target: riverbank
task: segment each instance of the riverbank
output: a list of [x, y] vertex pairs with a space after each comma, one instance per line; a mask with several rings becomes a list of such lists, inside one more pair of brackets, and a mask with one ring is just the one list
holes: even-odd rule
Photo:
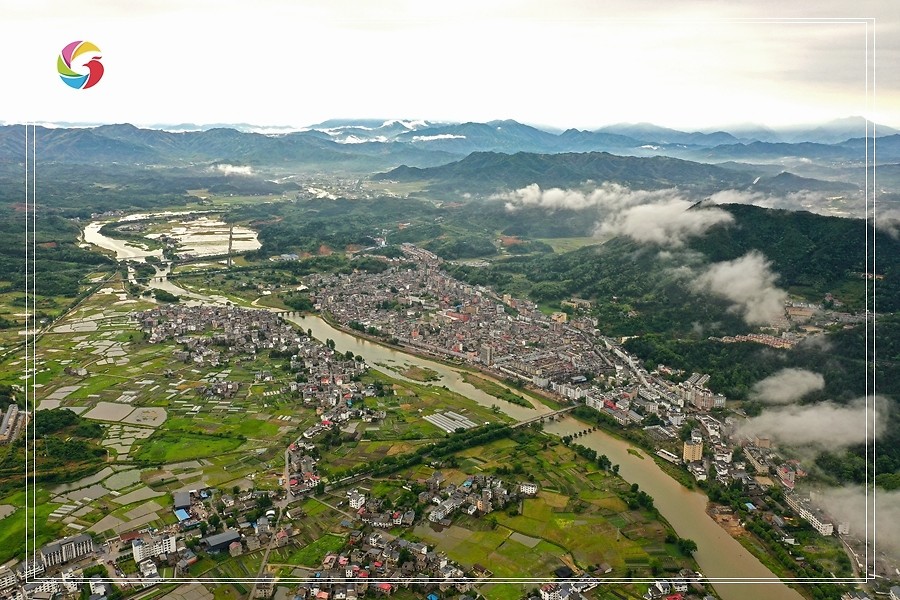
[[[528, 395], [532, 401], [532, 407], [538, 410], [545, 407], [548, 412], [558, 410], [567, 406], [545, 391], [511, 383], [494, 371], [469, 363], [450, 361], [446, 357], [430, 353], [420, 348], [398, 342], [394, 343], [388, 342], [382, 338], [348, 327], [337, 321], [330, 314], [323, 312], [317, 313], [309, 312], [302, 315], [320, 318], [333, 328], [352, 336], [391, 349], [432, 361], [457, 370], [461, 373], [469, 373], [476, 376], [485, 378], [489, 382], [506, 388], [511, 392], [515, 390]], [[523, 406], [520, 402], [514, 402], [501, 397], [496, 398]], [[535, 406], [533, 402], [537, 402], [541, 406]]]
[[[712, 580], [718, 594], [725, 600], [758, 600], [760, 585], [734, 585], [735, 580], [765, 582], [767, 600], [800, 600], [804, 597], [780, 581], [775, 574], [725, 531], [706, 512], [708, 498], [695, 489], [688, 489], [664, 472], [655, 460], [640, 459], [627, 451], [633, 446], [641, 447], [605, 429], [590, 431], [595, 425], [566, 416], [561, 419], [544, 423], [544, 431], [562, 437], [580, 433], [577, 443], [607, 455], [612, 462], [620, 465], [619, 473], [625, 481], [638, 484], [640, 489], [651, 495], [660, 513], [680, 537], [694, 540], [698, 547], [695, 556], [703, 574]], [[407, 361], [434, 369], [443, 376], [443, 384], [483, 405], [497, 404], [509, 415], [521, 421], [543, 413], [497, 400], [463, 381], [458, 364], [449, 368], [443, 362], [359, 336], [358, 332], [333, 326], [321, 317], [290, 318], [305, 328], [310, 327], [319, 339], [333, 338], [341, 350], [350, 349], [363, 356], [371, 364], [387, 361], [402, 363]]]

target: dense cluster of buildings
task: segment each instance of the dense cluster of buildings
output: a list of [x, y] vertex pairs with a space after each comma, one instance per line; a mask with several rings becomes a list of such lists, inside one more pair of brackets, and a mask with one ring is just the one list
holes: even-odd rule
[[[273, 312], [268, 311], [245, 309], [240, 307], [215, 305], [189, 306], [178, 304], [161, 304], [152, 309], [133, 314], [133, 318], [147, 335], [149, 343], [159, 343], [172, 338], [184, 348], [176, 353], [176, 358], [188, 362], [217, 366], [226, 356], [243, 355], [254, 355], [260, 350], [286, 350], [310, 340]], [[214, 331], [213, 335], [199, 335], [210, 330]]]
[[525, 496], [534, 496], [538, 490], [537, 484], [530, 482], [512, 483], [504, 482], [501, 478], [489, 475], [475, 475], [467, 477], [461, 485], [449, 484], [443, 487], [444, 477], [440, 471], [435, 471], [425, 483], [429, 489], [420, 493], [418, 498], [420, 503], [436, 504], [428, 513], [428, 521], [446, 526], [450, 524], [450, 518], [454, 513], [461, 512], [470, 515], [484, 515], [503, 508]]
[[355, 325], [418, 350], [444, 357], [453, 357], [488, 369], [502, 376], [516, 377], [574, 400], [582, 396], [587, 382], [584, 373], [612, 377], [626, 368], [621, 364], [618, 369], [604, 348], [596, 348], [594, 339], [585, 333], [594, 331], [595, 322], [586, 318], [567, 319], [549, 317], [540, 312], [534, 303], [495, 294], [489, 289], [460, 282], [440, 269], [440, 259], [425, 250], [404, 244], [402, 250], [416, 268], [406, 268], [402, 262], [382, 273], [320, 274], [310, 276], [306, 282], [314, 292], [317, 306], [345, 325]]
[[448, 559], [446, 554], [437, 552], [422, 543], [391, 537], [377, 530], [365, 535], [360, 529], [349, 533], [347, 548], [341, 552], [326, 555], [316, 578], [294, 590], [295, 597], [304, 600], [329, 600], [333, 599], [352, 600], [373, 592], [378, 595], [390, 595], [401, 588], [415, 588], [424, 591], [432, 589], [442, 592], [468, 592], [474, 583], [465, 579], [465, 573], [459, 565]]

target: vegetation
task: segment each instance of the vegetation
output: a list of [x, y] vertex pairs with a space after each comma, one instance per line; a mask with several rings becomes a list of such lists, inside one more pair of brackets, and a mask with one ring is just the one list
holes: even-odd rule
[[108, 452], [98, 444], [104, 430], [99, 424], [82, 418], [64, 407], [39, 412], [30, 423], [24, 437], [20, 436], [14, 443], [2, 448], [0, 455], [0, 494], [20, 487], [26, 472], [26, 438], [29, 453], [35, 458], [29, 467], [37, 482], [67, 482], [101, 470]]
[[156, 465], [217, 456], [236, 450], [244, 441], [242, 436], [211, 435], [207, 434], [163, 431], [159, 430], [141, 444], [140, 448], [132, 454], [135, 462], [151, 465]]
[[531, 403], [523, 396], [512, 392], [506, 388], [485, 378], [478, 376], [468, 372], [463, 372], [463, 380], [484, 392], [497, 398], [521, 406], [532, 407]]

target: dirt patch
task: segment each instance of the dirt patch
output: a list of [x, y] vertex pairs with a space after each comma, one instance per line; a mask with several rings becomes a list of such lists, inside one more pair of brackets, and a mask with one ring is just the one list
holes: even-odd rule
[[746, 530], [741, 526], [739, 518], [731, 512], [727, 512], [711, 507], [707, 511], [714, 521], [720, 525], [731, 537], [736, 538], [746, 534]]
[[131, 405], [101, 401], [92, 409], [83, 415], [86, 418], [107, 421], [120, 421], [129, 415], [134, 409]]
[[144, 425], [151, 427], [157, 427], [163, 424], [167, 417], [166, 410], [160, 407], [142, 407], [136, 409], [123, 420], [123, 422]]
[[500, 241], [501, 239], [501, 244], [505, 247], [513, 246], [514, 245], [521, 244], [522, 240], [515, 236], [501, 236]]

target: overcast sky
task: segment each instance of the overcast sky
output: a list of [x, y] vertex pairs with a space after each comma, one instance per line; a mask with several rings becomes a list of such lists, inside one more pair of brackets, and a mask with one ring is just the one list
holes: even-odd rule
[[[534, 124], [586, 128], [621, 122], [647, 121], [678, 128], [695, 129], [750, 122], [779, 126], [864, 114], [883, 124], [900, 128], [899, 41], [900, 10], [890, 1], [793, 3], [780, 1], [746, 2], [643, 0], [616, 1], [368, 0], [255, 0], [247, 3], [222, 0], [80, 0], [76, 2], [29, 0], [3, 3], [0, 32], [9, 50], [3, 68], [5, 83], [0, 122], [41, 121], [163, 123], [238, 123], [301, 126], [336, 117], [409, 118], [458, 121], [510, 118]], [[89, 40], [101, 48], [105, 77], [91, 90], [74, 90], [61, 83], [54, 66], [60, 50], [73, 40]], [[860, 18], [875, 17], [868, 29], [870, 50], [876, 34], [875, 95], [867, 95], [867, 31], [865, 22], [797, 22], [789, 19]]]

